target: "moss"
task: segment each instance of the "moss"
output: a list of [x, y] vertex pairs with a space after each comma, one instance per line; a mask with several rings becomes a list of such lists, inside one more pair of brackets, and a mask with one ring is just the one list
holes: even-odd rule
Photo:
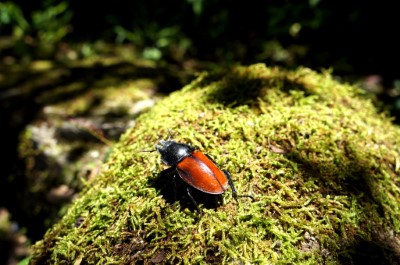
[[[43, 240], [35, 245], [30, 264], [104, 264], [139, 263], [232, 264], [242, 263], [261, 264], [333, 264], [362, 262], [366, 260], [389, 263], [400, 255], [399, 249], [395, 247], [400, 229], [400, 213], [399, 209], [400, 131], [385, 115], [376, 111], [371, 100], [355, 87], [334, 81], [328, 72], [320, 74], [304, 68], [293, 71], [287, 71], [258, 64], [247, 67], [237, 67], [218, 74], [201, 74], [196, 80], [179, 91], [172, 94], [138, 119], [136, 125], [122, 136], [109, 160], [103, 167], [101, 176], [89, 183], [62, 220], [47, 233]], [[188, 198], [178, 188], [175, 201], [169, 194], [175, 188], [172, 179], [161, 173], [164, 168], [157, 153], [140, 152], [154, 148], [154, 143], [168, 136], [167, 128], [172, 130], [175, 139], [198, 147], [206, 152], [231, 173], [238, 193], [252, 195], [254, 200], [244, 197], [233, 199], [230, 191], [222, 195], [222, 203], [208, 205], [206, 198], [197, 193], [195, 197], [201, 204], [202, 214], [194, 210]]]

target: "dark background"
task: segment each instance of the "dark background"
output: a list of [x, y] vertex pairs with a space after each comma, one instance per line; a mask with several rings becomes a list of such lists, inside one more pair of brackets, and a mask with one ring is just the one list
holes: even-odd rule
[[[36, 103], [34, 93], [12, 98], [13, 102], [5, 99], [13, 87], [22, 82], [27, 82], [31, 76], [24, 67], [37, 60], [48, 60], [57, 65], [66, 67], [73, 61], [97, 55], [107, 56], [121, 45], [129, 46], [136, 57], [154, 62], [158, 76], [170, 69], [183, 73], [204, 70], [213, 70], [236, 64], [249, 64], [263, 62], [270, 66], [276, 65], [288, 68], [303, 66], [316, 70], [329, 69], [338, 80], [357, 83], [377, 98], [376, 105], [391, 114], [395, 123], [399, 123], [400, 105], [399, 40], [399, 12], [395, 1], [324, 1], [320, 0], [298, 1], [238, 1], [218, 0], [125, 1], [121, 0], [92, 2], [79, 0], [65, 1], [46, 0], [32, 1], [18, 1], [0, 2], [0, 70], [3, 74], [0, 84], [0, 118], [2, 123], [1, 136], [3, 143], [1, 150], [3, 172], [0, 181], [0, 208], [7, 209], [13, 222], [22, 228], [31, 243], [39, 240], [55, 219], [51, 218], [44, 223], [45, 216], [28, 213], [19, 200], [26, 200], [26, 196], [19, 195], [29, 188], [20, 178], [24, 175], [25, 165], [18, 158], [18, 136], [34, 118], [41, 106]], [[189, 79], [166, 79], [164, 94], [184, 86]], [[4, 252], [1, 247], [11, 248], [9, 242], [16, 240], [0, 233], [0, 254]], [[17, 67], [21, 73], [17, 80], [8, 80], [8, 71]], [[93, 68], [89, 75], [103, 75], [107, 73]], [[0, 259], [0, 264], [7, 259]]]
[[[377, 2], [373, 1], [262, 1], [203, 1], [197, 0], [179, 1], [173, 0], [166, 3], [154, 0], [144, 1], [128, 1], [98, 2], [94, 6], [92, 2], [75, 0], [66, 2], [45, 0], [39, 1], [21, 1], [10, 2], [21, 10], [21, 14], [29, 25], [22, 34], [36, 38], [42, 30], [55, 35], [55, 28], [68, 27], [68, 33], [54, 40], [55, 45], [59, 42], [90, 42], [101, 40], [113, 43], [118, 42], [131, 43], [141, 49], [152, 47], [160, 49], [163, 54], [162, 59], [170, 59], [176, 57], [173, 47], [181, 45], [183, 40], [189, 42], [185, 46], [182, 59], [194, 58], [200, 60], [209, 60], [215, 63], [238, 63], [247, 64], [257, 62], [295, 67], [301, 65], [316, 69], [332, 67], [337, 75], [381, 75], [389, 82], [399, 77], [396, 65], [400, 57], [398, 50], [398, 9], [394, 2], [386, 1]], [[2, 35], [12, 33], [13, 27], [18, 26], [18, 15], [8, 13], [9, 19], [4, 19], [5, 8], [3, 8], [1, 26]], [[67, 8], [58, 14], [51, 15], [49, 9], [61, 3], [65, 4]], [[20, 46], [18, 51], [9, 51], [12, 55], [27, 56]], [[302, 27], [297, 33], [292, 33], [291, 28], [296, 23]], [[32, 23], [34, 15], [42, 17], [43, 23]], [[276, 54], [278, 50], [286, 51], [287, 55], [282, 57]], [[158, 43], [164, 39], [164, 44]]]

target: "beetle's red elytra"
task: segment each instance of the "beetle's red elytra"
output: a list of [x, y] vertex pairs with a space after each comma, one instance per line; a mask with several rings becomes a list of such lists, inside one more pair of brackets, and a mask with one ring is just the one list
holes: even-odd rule
[[228, 179], [224, 172], [219, 169], [206, 155], [199, 151], [194, 151], [191, 155], [185, 158], [176, 165], [176, 168], [181, 178], [187, 183], [193, 187], [203, 192], [210, 194], [222, 194], [227, 190], [228, 186]]
[[215, 195], [224, 193], [227, 189], [229, 184], [231, 186], [234, 193], [236, 196], [236, 191], [231, 180], [230, 174], [226, 170], [221, 170], [211, 158], [187, 144], [179, 143], [172, 140], [161, 140], [159, 145], [155, 145], [156, 149], [161, 155], [161, 159], [165, 164], [176, 168], [179, 175], [187, 184], [196, 189], [208, 194], [215, 194]]

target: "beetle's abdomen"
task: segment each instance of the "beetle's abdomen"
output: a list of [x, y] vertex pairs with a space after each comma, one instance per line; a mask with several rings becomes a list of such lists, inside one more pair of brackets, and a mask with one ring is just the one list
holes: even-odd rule
[[180, 162], [176, 166], [178, 172], [181, 178], [190, 185], [195, 188], [203, 192], [211, 194], [222, 194], [227, 188], [229, 183], [227, 178], [225, 174], [205, 155], [199, 151], [195, 151], [192, 155], [185, 158]]

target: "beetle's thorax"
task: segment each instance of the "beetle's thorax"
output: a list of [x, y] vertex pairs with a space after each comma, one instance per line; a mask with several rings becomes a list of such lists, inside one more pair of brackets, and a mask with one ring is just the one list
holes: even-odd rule
[[194, 151], [194, 148], [191, 146], [186, 144], [178, 143], [174, 141], [170, 140], [161, 140], [159, 145], [155, 146], [156, 150], [161, 154], [161, 160], [167, 165], [171, 166], [175, 166], [176, 165], [186, 157], [190, 156]]

